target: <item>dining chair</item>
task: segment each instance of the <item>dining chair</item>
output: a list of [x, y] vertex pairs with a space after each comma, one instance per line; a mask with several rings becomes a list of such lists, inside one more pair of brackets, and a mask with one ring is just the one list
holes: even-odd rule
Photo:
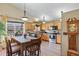
[[27, 48], [26, 46], [25, 55], [28, 56], [39, 56], [40, 50], [41, 40], [37, 39], [33, 39], [35, 40], [31, 40], [31, 42]]
[[11, 46], [11, 40], [10, 42], [9, 38], [6, 37], [5, 39], [6, 45], [6, 55], [9, 56], [14, 56], [16, 54], [20, 55], [20, 46], [19, 45]]
[[17, 46], [19, 44], [15, 42], [15, 38], [11, 37], [11, 46]]

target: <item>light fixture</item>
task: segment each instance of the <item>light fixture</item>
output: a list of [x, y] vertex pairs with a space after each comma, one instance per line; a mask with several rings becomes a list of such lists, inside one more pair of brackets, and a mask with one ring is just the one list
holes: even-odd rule
[[46, 23], [45, 20], [45, 16], [43, 16], [43, 23], [42, 21], [43, 24]]
[[35, 18], [35, 21], [38, 22], [39, 21], [38, 18]]
[[24, 16], [22, 18], [23, 21], [27, 21], [28, 19], [28, 17], [26, 17], [26, 6], [24, 2]]
[[43, 21], [43, 24], [47, 22]]

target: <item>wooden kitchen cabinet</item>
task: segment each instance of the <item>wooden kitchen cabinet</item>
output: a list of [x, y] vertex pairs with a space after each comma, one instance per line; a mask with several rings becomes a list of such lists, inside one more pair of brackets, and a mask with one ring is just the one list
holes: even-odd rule
[[49, 41], [49, 37], [48, 34], [44, 33], [43, 35], [42, 33], [41, 40], [45, 41]]
[[56, 42], [56, 44], [61, 44], [61, 35], [59, 35], [61, 34], [57, 35]]

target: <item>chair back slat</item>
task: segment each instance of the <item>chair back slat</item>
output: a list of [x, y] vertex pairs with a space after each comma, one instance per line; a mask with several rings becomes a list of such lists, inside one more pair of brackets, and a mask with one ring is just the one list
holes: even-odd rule
[[12, 53], [11, 42], [9, 39], [9, 38], [6, 37], [5, 39], [6, 45], [6, 53], [9, 57]]
[[[39, 56], [40, 46], [41, 42], [40, 38], [38, 39], [31, 40], [31, 42], [29, 46], [27, 47], [26, 48], [27, 52], [30, 52], [29, 53], [29, 55], [34, 56], [32, 55], [36, 55]], [[27, 54], [28, 54], [28, 53], [27, 53]]]

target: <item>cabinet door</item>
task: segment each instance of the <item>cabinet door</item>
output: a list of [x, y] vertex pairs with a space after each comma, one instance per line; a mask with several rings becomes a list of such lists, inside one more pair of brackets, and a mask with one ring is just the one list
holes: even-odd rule
[[69, 35], [69, 49], [74, 50], [76, 50], [76, 35]]

